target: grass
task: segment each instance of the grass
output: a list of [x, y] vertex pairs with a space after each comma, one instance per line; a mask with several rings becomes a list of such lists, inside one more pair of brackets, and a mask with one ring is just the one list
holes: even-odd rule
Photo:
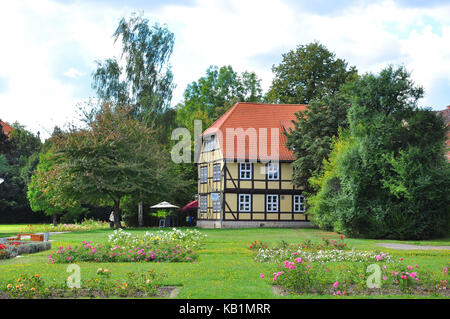
[[[277, 267], [272, 264], [258, 263], [253, 260], [253, 254], [248, 248], [251, 243], [256, 240], [261, 241], [274, 245], [282, 240], [291, 243], [299, 243], [304, 240], [309, 239], [314, 242], [321, 242], [322, 237], [337, 239], [339, 234], [312, 229], [285, 229], [266, 228], [262, 229], [222, 229], [200, 230], [208, 235], [207, 243], [204, 249], [198, 252], [200, 256], [198, 262], [188, 263], [80, 263], [82, 280], [94, 276], [99, 267], [111, 269], [113, 278], [123, 278], [127, 272], [153, 269], [158, 273], [163, 273], [168, 276], [160, 280], [163, 285], [179, 285], [184, 286], [177, 298], [222, 298], [226, 299], [243, 298], [325, 298], [313, 295], [292, 296], [283, 296], [275, 295], [267, 281], [260, 279], [260, 273], [271, 274]], [[392, 242], [422, 245], [450, 245], [450, 238], [444, 238], [439, 240], [423, 241], [407, 241], [347, 239], [347, 244], [352, 248], [388, 252], [397, 257], [404, 257], [408, 263], [420, 265], [422, 271], [439, 272], [450, 259], [450, 251], [446, 250], [433, 251], [427, 250], [412, 250], [408, 251], [383, 248], [375, 244], [382, 242]], [[0, 285], [6, 285], [23, 274], [31, 274], [38, 273], [44, 278], [53, 278], [60, 282], [65, 282], [69, 275], [66, 271], [67, 264], [47, 264], [48, 251], [13, 259], [0, 261]], [[77, 245], [83, 240], [90, 240], [94, 242], [105, 242], [112, 230], [98, 230], [96, 231], [66, 233], [51, 236], [53, 251], [60, 245]], [[6, 234], [10, 236], [18, 233], [23, 225], [0, 225], [0, 234]], [[141, 233], [150, 229], [129, 229], [133, 233]], [[373, 298], [399, 298], [399, 296], [369, 296]], [[419, 296], [402, 296], [403, 298], [427, 298]], [[324, 296], [330, 299], [334, 296]], [[365, 296], [356, 296], [357, 299]]]

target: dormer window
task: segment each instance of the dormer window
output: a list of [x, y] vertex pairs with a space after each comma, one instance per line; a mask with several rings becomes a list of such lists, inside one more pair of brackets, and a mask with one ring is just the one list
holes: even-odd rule
[[204, 137], [204, 152], [207, 152], [212, 151], [216, 149], [216, 136], [214, 135], [209, 135], [211, 136]]

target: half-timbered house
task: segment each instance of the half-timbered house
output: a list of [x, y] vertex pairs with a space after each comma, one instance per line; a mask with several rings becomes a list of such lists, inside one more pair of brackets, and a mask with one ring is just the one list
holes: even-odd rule
[[293, 151], [287, 148], [285, 132], [292, 127], [296, 112], [305, 109], [306, 105], [247, 103], [237, 103], [207, 129], [203, 132], [198, 161], [198, 226], [208, 228], [251, 227], [302, 227], [309, 226], [304, 197], [302, 193], [303, 187], [295, 187], [292, 182], [293, 168]]

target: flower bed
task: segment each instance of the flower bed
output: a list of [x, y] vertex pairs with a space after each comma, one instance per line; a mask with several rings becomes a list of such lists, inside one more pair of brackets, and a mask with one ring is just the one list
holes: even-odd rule
[[187, 249], [200, 249], [204, 244], [206, 239], [206, 235], [197, 230], [182, 230], [174, 228], [170, 231], [157, 231], [153, 233], [146, 232], [142, 235], [134, 235], [129, 232], [123, 231], [122, 229], [116, 230], [108, 237], [110, 244], [116, 245], [127, 248], [141, 246], [149, 246], [154, 247], [163, 244], [178, 244]]
[[146, 232], [141, 236], [131, 234], [120, 229], [113, 232], [108, 238], [108, 243], [103, 244], [83, 241], [81, 245], [73, 247], [69, 246], [65, 247], [59, 247], [56, 252], [48, 256], [48, 263], [67, 263], [88, 261], [99, 262], [190, 262], [195, 261], [198, 257], [192, 248], [198, 248], [202, 246], [207, 235], [205, 235], [196, 230], [186, 230], [184, 231], [173, 228], [172, 231], [159, 231], [155, 233]]
[[157, 276], [153, 270], [147, 272], [133, 273], [128, 273], [125, 279], [112, 279], [112, 274], [111, 270], [99, 268], [95, 277], [80, 282], [79, 288], [73, 288], [74, 286], [69, 287], [68, 283], [73, 280], [69, 277], [68, 282], [60, 283], [53, 282], [49, 285], [40, 274], [23, 275], [12, 282], [0, 288], [0, 298], [63, 298], [86, 297], [108, 297], [113, 295], [123, 297], [144, 297], [161, 295], [161, 287], [156, 283], [162, 276]]
[[[435, 276], [425, 273], [420, 273], [418, 265], [409, 265], [402, 263], [394, 262], [387, 266], [378, 261], [381, 271], [377, 280], [375, 275], [376, 268], [370, 263], [374, 261], [348, 263], [337, 265], [330, 265], [318, 262], [309, 263], [297, 257], [294, 261], [285, 261], [280, 271], [273, 273], [273, 277], [271, 277], [271, 283], [281, 286], [286, 292], [298, 294], [311, 293], [336, 295], [367, 294], [406, 294], [439, 295], [450, 296], [447, 286], [447, 273], [444, 269], [440, 275]], [[265, 277], [263, 273], [260, 277]]]
[[307, 293], [328, 294], [342, 296], [352, 294], [417, 294], [450, 295], [447, 289], [448, 266], [447, 264], [439, 274], [434, 274], [420, 271], [419, 265], [408, 265], [403, 258], [395, 259], [388, 253], [373, 251], [352, 250], [348, 251], [342, 243], [328, 241], [326, 245], [317, 246], [300, 244], [296, 247], [292, 245], [282, 245], [278, 248], [260, 248], [255, 257], [255, 261], [262, 262], [275, 263], [279, 265], [271, 277], [261, 273], [260, 277], [280, 287], [286, 293], [302, 294]]
[[192, 250], [184, 248], [178, 245], [161, 244], [158, 248], [148, 246], [124, 247], [108, 244], [104, 245], [100, 244], [95, 244], [91, 242], [82, 242], [83, 245], [73, 247], [69, 246], [65, 247], [59, 247], [56, 252], [48, 256], [48, 263], [64, 263], [87, 262], [190, 262], [196, 260], [197, 256]]
[[85, 231], [89, 231], [101, 229], [106, 229], [110, 228], [109, 223], [101, 221], [92, 220], [85, 219], [81, 223], [67, 224], [58, 224], [56, 227], [52, 224], [40, 224], [34, 225], [30, 224], [24, 227], [21, 231], [27, 233], [34, 233], [41, 232], [39, 233], [58, 232], [70, 232]]
[[312, 262], [343, 262], [347, 261], [354, 262], [362, 262], [368, 260], [383, 260], [386, 262], [391, 262], [392, 258], [389, 253], [378, 252], [358, 250], [352, 250], [348, 251], [331, 249], [329, 250], [307, 251], [300, 249], [294, 251], [291, 249], [273, 249], [270, 248], [266, 249], [260, 249], [253, 259], [258, 262], [280, 263], [292, 256], [300, 257], [304, 260]]

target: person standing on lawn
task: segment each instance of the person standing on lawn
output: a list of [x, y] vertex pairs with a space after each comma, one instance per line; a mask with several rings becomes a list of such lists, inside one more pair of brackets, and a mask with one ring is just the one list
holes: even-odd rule
[[114, 227], [114, 211], [111, 211], [110, 217], [109, 218], [110, 224], [110, 228], [113, 229]]

